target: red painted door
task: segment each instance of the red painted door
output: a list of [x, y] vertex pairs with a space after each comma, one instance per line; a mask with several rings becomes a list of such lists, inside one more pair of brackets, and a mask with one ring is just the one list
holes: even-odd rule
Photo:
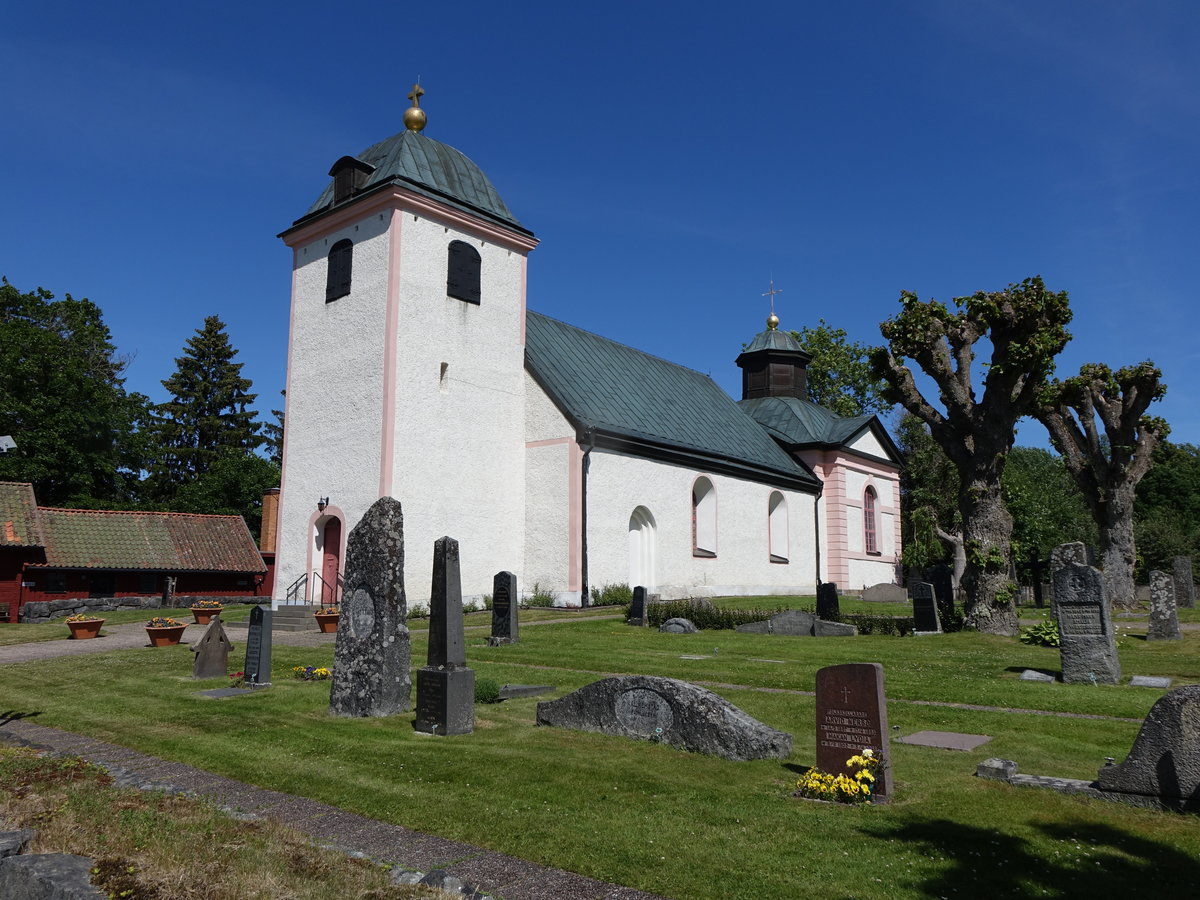
[[323, 534], [323, 556], [321, 576], [323, 580], [321, 602], [323, 606], [335, 605], [338, 601], [337, 590], [337, 582], [339, 570], [341, 541], [341, 519], [331, 518], [326, 523]]

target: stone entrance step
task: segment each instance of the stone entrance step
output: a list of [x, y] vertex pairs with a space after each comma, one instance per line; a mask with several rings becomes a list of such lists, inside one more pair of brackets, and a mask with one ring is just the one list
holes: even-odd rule
[[[272, 630], [276, 632], [314, 632], [318, 630], [314, 613], [320, 607], [311, 605], [284, 605], [275, 610], [272, 617]], [[248, 629], [248, 621], [231, 623], [226, 628], [235, 628]]]

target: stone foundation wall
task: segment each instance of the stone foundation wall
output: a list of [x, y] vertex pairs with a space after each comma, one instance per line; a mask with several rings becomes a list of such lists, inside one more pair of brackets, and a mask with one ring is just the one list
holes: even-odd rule
[[196, 600], [216, 600], [227, 606], [268, 602], [270, 598], [236, 596], [230, 597], [177, 595], [171, 598], [171, 602], [164, 607], [162, 597], [158, 595], [143, 596], [75, 598], [65, 598], [48, 601], [30, 601], [21, 607], [19, 621], [23, 623], [45, 623], [77, 614], [99, 614], [107, 611], [130, 610], [186, 609]]

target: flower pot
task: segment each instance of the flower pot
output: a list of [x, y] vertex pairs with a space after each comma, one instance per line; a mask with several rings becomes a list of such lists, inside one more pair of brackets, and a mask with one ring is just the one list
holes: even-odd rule
[[320, 633], [336, 633], [340, 614], [314, 614]]
[[152, 647], [160, 647], [171, 646], [179, 644], [187, 626], [183, 625], [163, 627], [145, 627]]
[[103, 618], [94, 620], [71, 622], [66, 623], [70, 630], [72, 639], [81, 640], [95, 638], [104, 622]]
[[213, 617], [218, 615], [223, 611], [223, 607], [217, 607], [203, 608], [191, 607], [190, 610], [193, 615], [195, 623], [203, 625], [208, 625]]

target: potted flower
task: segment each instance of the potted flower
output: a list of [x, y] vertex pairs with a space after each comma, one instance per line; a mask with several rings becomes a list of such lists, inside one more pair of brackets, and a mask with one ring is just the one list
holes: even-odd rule
[[223, 610], [223, 606], [221, 602], [217, 600], [197, 600], [191, 604], [190, 609], [197, 624], [206, 625], [210, 622], [213, 617], [220, 614]]
[[187, 625], [169, 617], [163, 617], [155, 616], [144, 625], [152, 647], [160, 647], [177, 645], [181, 640]]
[[69, 616], [64, 620], [71, 632], [70, 637], [76, 640], [90, 639], [97, 636], [105, 620], [89, 614], [84, 613]]
[[319, 629], [321, 633], [336, 633], [340, 614], [340, 607], [335, 605], [320, 608], [314, 613]]

